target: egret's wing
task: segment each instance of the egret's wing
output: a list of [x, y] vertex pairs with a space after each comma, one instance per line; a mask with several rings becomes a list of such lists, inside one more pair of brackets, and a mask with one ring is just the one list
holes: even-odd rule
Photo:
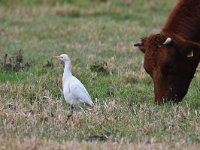
[[70, 82], [70, 91], [74, 97], [83, 103], [85, 103], [92, 106], [93, 104], [93, 103], [89, 94], [84, 86], [77, 78], [73, 76]]

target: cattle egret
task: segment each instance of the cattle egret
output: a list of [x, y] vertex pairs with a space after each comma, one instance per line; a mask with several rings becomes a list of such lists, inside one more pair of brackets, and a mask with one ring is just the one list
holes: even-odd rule
[[71, 112], [69, 116], [67, 117], [71, 117], [73, 114], [73, 108], [81, 105], [85, 105], [93, 106], [93, 103], [89, 94], [84, 86], [76, 77], [72, 75], [71, 69], [72, 67], [70, 58], [66, 54], [62, 54], [59, 56], [53, 56], [53, 58], [56, 58], [62, 60], [64, 63], [64, 71], [63, 75], [62, 80], [63, 93], [65, 101], [71, 105]]

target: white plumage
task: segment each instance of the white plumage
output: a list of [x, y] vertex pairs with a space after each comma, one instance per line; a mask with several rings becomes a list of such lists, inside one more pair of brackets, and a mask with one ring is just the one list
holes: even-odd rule
[[53, 56], [53, 58], [58, 58], [64, 62], [65, 68], [64, 66], [64, 71], [62, 80], [63, 92], [64, 97], [67, 103], [68, 103], [73, 107], [71, 108], [79, 106], [83, 104], [90, 105], [88, 106], [93, 106], [93, 103], [89, 94], [84, 86], [76, 77], [72, 75], [71, 70], [72, 67], [70, 58], [66, 54], [62, 54], [59, 56]]
[[63, 94], [65, 99], [69, 104], [74, 106], [78, 106], [82, 104], [86, 104], [92, 106], [93, 106], [93, 103], [89, 94], [82, 83], [76, 78], [76, 77], [73, 76], [69, 77], [64, 80], [63, 81]]

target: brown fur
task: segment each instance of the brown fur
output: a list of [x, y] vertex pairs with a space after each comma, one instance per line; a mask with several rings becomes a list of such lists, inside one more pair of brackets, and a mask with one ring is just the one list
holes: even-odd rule
[[178, 2], [177, 4], [169, 16], [161, 32], [168, 33], [174, 33], [179, 35], [188, 40], [190, 40], [198, 42], [200, 41], [200, 1], [198, 0], [178, 0]]
[[[200, 44], [198, 43], [200, 40], [200, 0], [179, 0], [177, 4], [171, 13], [166, 23], [161, 31], [161, 33], [157, 34], [151, 35], [142, 39], [141, 43], [136, 44], [144, 54], [144, 67], [147, 73], [152, 77], [154, 84], [154, 88], [155, 100], [158, 102], [165, 102], [169, 100], [172, 100], [177, 102], [182, 100], [188, 90], [188, 88], [193, 77], [196, 69], [200, 60]], [[173, 40], [169, 43], [164, 45], [165, 40], [170, 37]], [[194, 53], [192, 57], [186, 57], [192, 51]]]

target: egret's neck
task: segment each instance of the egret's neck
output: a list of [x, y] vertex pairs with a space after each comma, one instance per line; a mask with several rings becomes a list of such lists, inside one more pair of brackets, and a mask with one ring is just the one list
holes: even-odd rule
[[72, 76], [71, 70], [72, 66], [71, 67], [71, 62], [67, 61], [68, 62], [64, 62], [64, 68], [63, 79], [63, 83], [67, 78]]

